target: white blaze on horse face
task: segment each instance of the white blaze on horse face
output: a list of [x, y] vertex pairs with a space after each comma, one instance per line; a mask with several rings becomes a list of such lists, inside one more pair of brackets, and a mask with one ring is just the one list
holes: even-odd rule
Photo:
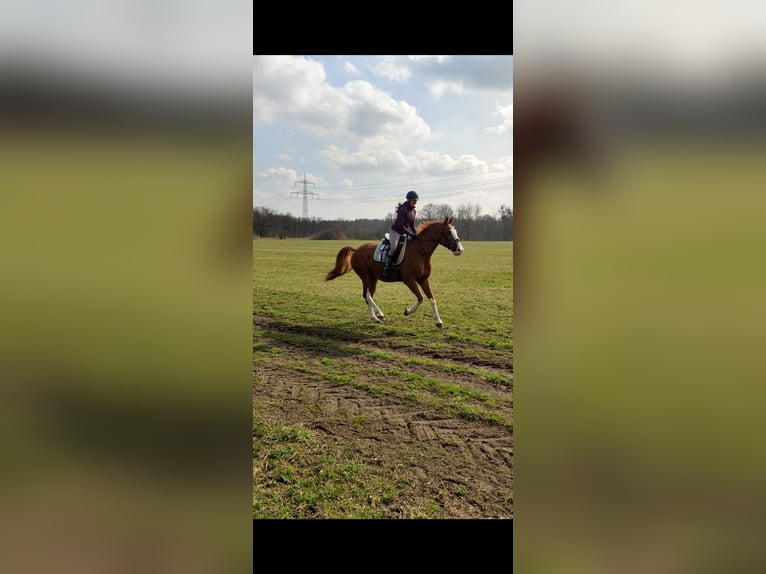
[[461, 241], [459, 240], [457, 232], [455, 228], [453, 228], [450, 230], [454, 240], [457, 241], [457, 247], [455, 251], [453, 253], [457, 256], [462, 254], [464, 250], [464, 248], [462, 245]]

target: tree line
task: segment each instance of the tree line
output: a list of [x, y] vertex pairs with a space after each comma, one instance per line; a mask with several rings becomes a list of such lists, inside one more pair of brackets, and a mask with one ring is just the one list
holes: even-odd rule
[[[340, 239], [372, 240], [382, 237], [389, 229], [395, 217], [395, 212], [389, 213], [385, 219], [325, 220], [314, 218], [298, 218], [289, 213], [283, 214], [266, 207], [253, 207], [253, 236], [259, 238], [283, 238]], [[417, 207], [417, 221], [442, 220], [447, 217], [453, 217], [453, 223], [463, 241], [513, 241], [513, 212], [511, 207], [502, 204], [494, 214], [483, 214], [480, 204], [464, 204], [455, 209], [448, 205], [432, 203]]]

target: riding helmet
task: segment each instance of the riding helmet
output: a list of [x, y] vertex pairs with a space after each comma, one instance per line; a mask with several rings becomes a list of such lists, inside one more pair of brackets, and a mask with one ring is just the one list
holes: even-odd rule
[[417, 200], [419, 199], [418, 194], [414, 191], [409, 191], [406, 196], [407, 201], [408, 200], [413, 200], [411, 199]]

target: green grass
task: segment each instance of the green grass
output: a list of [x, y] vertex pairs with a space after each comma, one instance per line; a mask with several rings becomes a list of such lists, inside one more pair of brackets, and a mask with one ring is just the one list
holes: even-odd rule
[[513, 242], [467, 242], [465, 254], [457, 258], [441, 246], [433, 253], [431, 283], [437, 305], [447, 330], [437, 338], [434, 334], [434, 323], [428, 303], [424, 302], [414, 315], [404, 318], [403, 309], [415, 303], [414, 295], [402, 284], [379, 284], [375, 299], [386, 316], [386, 325], [375, 325], [370, 321], [362, 297], [361, 281], [353, 271], [332, 281], [325, 281], [324, 276], [334, 266], [336, 253], [345, 245], [357, 246], [365, 242], [345, 241], [277, 240], [258, 239], [253, 241], [253, 309], [255, 313], [285, 322], [321, 326], [327, 335], [346, 333], [349, 327], [369, 333], [384, 331], [391, 336], [404, 335], [418, 337], [418, 343], [435, 346], [460, 343], [493, 349], [512, 349], [511, 339], [513, 316]]
[[[365, 241], [253, 240], [253, 312], [255, 317], [253, 359], [256, 364], [261, 361], [287, 379], [329, 382], [329, 388], [341, 387], [374, 397], [483, 425], [512, 429], [513, 335], [513, 244], [509, 242], [466, 242], [466, 252], [458, 258], [442, 247], [433, 254], [431, 284], [445, 329], [437, 330], [427, 300], [411, 317], [402, 314], [416, 299], [404, 284], [379, 283], [375, 299], [387, 318], [382, 325], [371, 322], [362, 295], [361, 281], [353, 271], [330, 282], [324, 276], [334, 265], [337, 252], [345, 245], [359, 246]], [[426, 446], [401, 456], [399, 469], [383, 474], [361, 445], [345, 444], [297, 424], [275, 421], [269, 402], [254, 403], [253, 464], [253, 518], [391, 518], [394, 506], [408, 518], [443, 518], [444, 509], [439, 500], [419, 499], [401, 502], [402, 492], [411, 492], [415, 481], [407, 471], [415, 463], [446, 456], [444, 451]], [[380, 440], [386, 440], [384, 429], [375, 429], [366, 414], [339, 407], [331, 419], [363, 434], [366, 429]], [[295, 420], [313, 420], [326, 415], [323, 404], [296, 403]], [[464, 497], [467, 486], [455, 486], [453, 496]]]
[[[396, 485], [382, 482], [369, 472], [369, 467], [352, 452], [328, 448], [316, 439], [313, 433], [299, 426], [286, 427], [280, 424], [267, 424], [257, 421], [254, 424], [253, 475], [254, 479], [253, 518], [385, 518], [387, 514], [384, 504], [391, 499], [396, 491]], [[357, 417], [357, 424], [364, 424], [364, 417]]]

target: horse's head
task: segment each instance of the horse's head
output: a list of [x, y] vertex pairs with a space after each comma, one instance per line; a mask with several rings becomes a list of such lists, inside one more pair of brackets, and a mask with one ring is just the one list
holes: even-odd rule
[[444, 246], [454, 253], [454, 255], [458, 256], [462, 254], [464, 250], [456, 229], [452, 225], [453, 217], [448, 217], [441, 223], [440, 230], [441, 234], [439, 240], [439, 244]]

